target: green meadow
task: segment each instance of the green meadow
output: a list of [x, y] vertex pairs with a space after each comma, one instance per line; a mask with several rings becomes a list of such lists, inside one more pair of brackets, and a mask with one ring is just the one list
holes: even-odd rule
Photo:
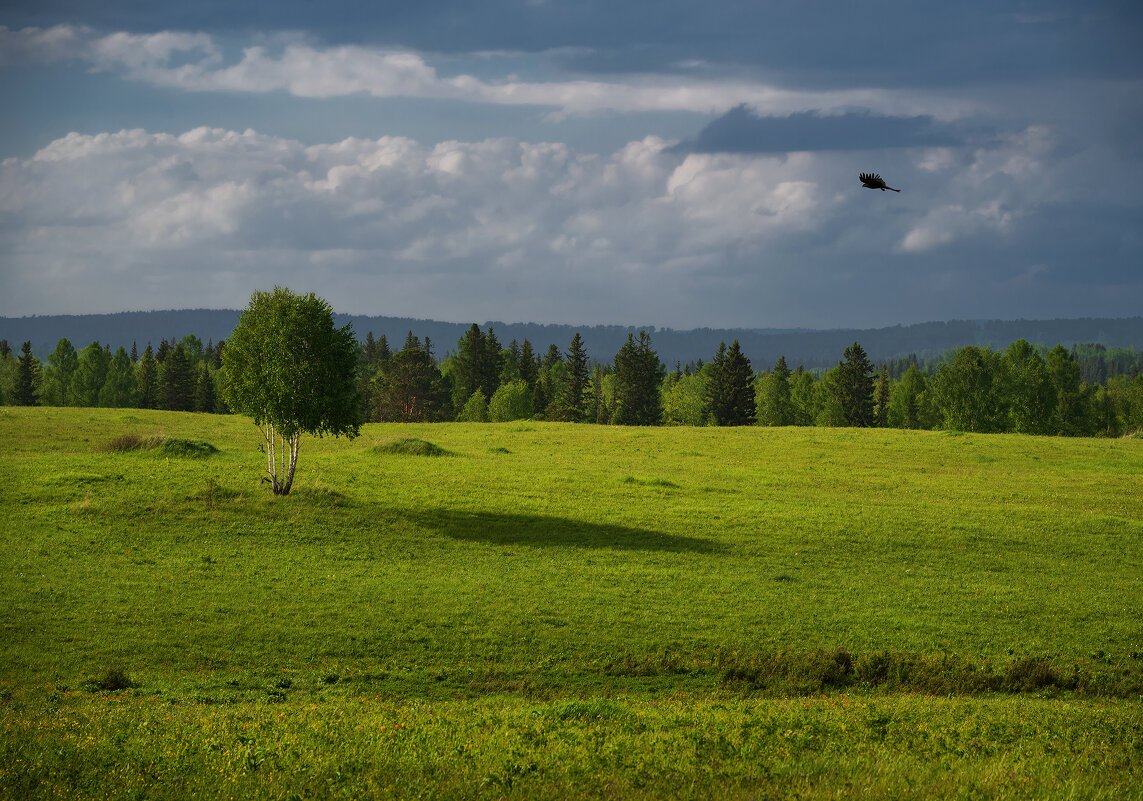
[[356, 440], [303, 438], [293, 493], [275, 498], [261, 481], [266, 465], [260, 432], [247, 418], [131, 410], [0, 407], [0, 798], [323, 798], [1142, 799], [1143, 789], [1143, 439], [1076, 439], [891, 430], [804, 428], [638, 428], [543, 423], [366, 425]]

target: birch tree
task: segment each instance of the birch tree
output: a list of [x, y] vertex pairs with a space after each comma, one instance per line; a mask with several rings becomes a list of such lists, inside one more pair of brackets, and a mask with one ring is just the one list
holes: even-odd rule
[[298, 295], [277, 286], [272, 292], [255, 292], [227, 342], [222, 357], [226, 378], [222, 391], [224, 402], [235, 412], [250, 415], [265, 435], [268, 477], [276, 495], [288, 495], [293, 484], [301, 434], [357, 437], [360, 428], [359, 393], [356, 375], [356, 345], [350, 325], [335, 329], [331, 306], [313, 294]]

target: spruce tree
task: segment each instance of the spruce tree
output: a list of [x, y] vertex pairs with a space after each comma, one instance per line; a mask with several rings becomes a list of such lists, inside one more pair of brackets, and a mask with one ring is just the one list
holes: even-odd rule
[[716, 425], [726, 426], [752, 425], [756, 417], [755, 393], [752, 370], [749, 361], [742, 352], [738, 341], [734, 340], [731, 347], [727, 349], [724, 341], [720, 344], [707, 385], [707, 405]]
[[158, 409], [158, 365], [154, 355], [152, 345], [148, 343], [136, 367], [137, 379], [138, 402], [139, 408], [150, 409]]
[[171, 411], [191, 411], [194, 407], [195, 377], [183, 343], [180, 343], [170, 351], [166, 360], [159, 368], [159, 398], [162, 408]]
[[365, 364], [369, 366], [376, 366], [377, 362], [377, 344], [371, 329], [367, 334], [363, 349]]
[[584, 348], [581, 335], [577, 332], [572, 339], [564, 361], [569, 379], [563, 388], [559, 399], [556, 419], [572, 422], [582, 422], [586, 417], [586, 402], [590, 377], [587, 354]]
[[452, 374], [454, 379], [453, 396], [454, 406], [462, 410], [474, 391], [483, 388], [483, 372], [485, 365], [486, 337], [475, 321], [457, 343], [457, 352], [453, 361]]
[[373, 388], [375, 403], [374, 420], [388, 422], [424, 422], [438, 420], [449, 414], [452, 407], [448, 400], [449, 391], [444, 385], [439, 369], [428, 352], [421, 348], [415, 338], [410, 336], [406, 341], [409, 346], [392, 355], [381, 364]]
[[855, 342], [844, 351], [844, 361], [839, 362], [833, 390], [835, 399], [838, 403], [846, 426], [870, 427], [874, 424], [873, 367], [864, 350]]
[[487, 399], [491, 398], [499, 387], [501, 375], [504, 367], [504, 359], [501, 345], [498, 340], [492, 327], [490, 325], [485, 339], [481, 365], [479, 386]]
[[32, 354], [30, 341], [25, 341], [21, 348], [21, 355], [18, 360], [17, 375], [14, 397], [14, 404], [24, 406], [38, 406], [39, 400], [41, 366], [38, 359]]
[[637, 343], [632, 334], [628, 334], [627, 340], [615, 357], [615, 396], [616, 400], [615, 423], [623, 425], [659, 425], [663, 417], [661, 386], [667, 372], [652, 347], [650, 336], [645, 330], [640, 330]]
[[527, 384], [530, 389], [534, 389], [538, 378], [538, 373], [535, 356], [532, 345], [526, 337], [520, 350], [518, 362], [520, 377]]

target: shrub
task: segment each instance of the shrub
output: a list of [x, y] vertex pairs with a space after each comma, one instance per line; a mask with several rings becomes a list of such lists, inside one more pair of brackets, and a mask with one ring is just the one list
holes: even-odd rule
[[217, 448], [207, 441], [164, 437], [157, 435], [144, 437], [130, 433], [118, 436], [101, 448], [107, 452], [128, 452], [142, 450], [155, 451], [162, 456], [186, 458], [204, 458], [218, 452]]
[[136, 686], [123, 669], [119, 668], [109, 668], [102, 677], [87, 680], [83, 685], [91, 691], [105, 691], [109, 692], [118, 691]]
[[434, 457], [451, 455], [450, 452], [432, 443], [416, 438], [403, 438], [379, 444], [373, 448], [373, 452], [385, 454], [428, 456]]

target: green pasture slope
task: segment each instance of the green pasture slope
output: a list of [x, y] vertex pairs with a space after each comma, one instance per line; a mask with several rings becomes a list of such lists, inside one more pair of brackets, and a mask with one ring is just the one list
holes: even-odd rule
[[368, 425], [357, 440], [304, 438], [293, 495], [275, 499], [261, 483], [260, 433], [248, 419], [132, 410], [2, 408], [0, 412], [0, 798], [800, 798], [1143, 798], [1143, 439], [1073, 439], [884, 430], [633, 428], [528, 423], [496, 425]]

